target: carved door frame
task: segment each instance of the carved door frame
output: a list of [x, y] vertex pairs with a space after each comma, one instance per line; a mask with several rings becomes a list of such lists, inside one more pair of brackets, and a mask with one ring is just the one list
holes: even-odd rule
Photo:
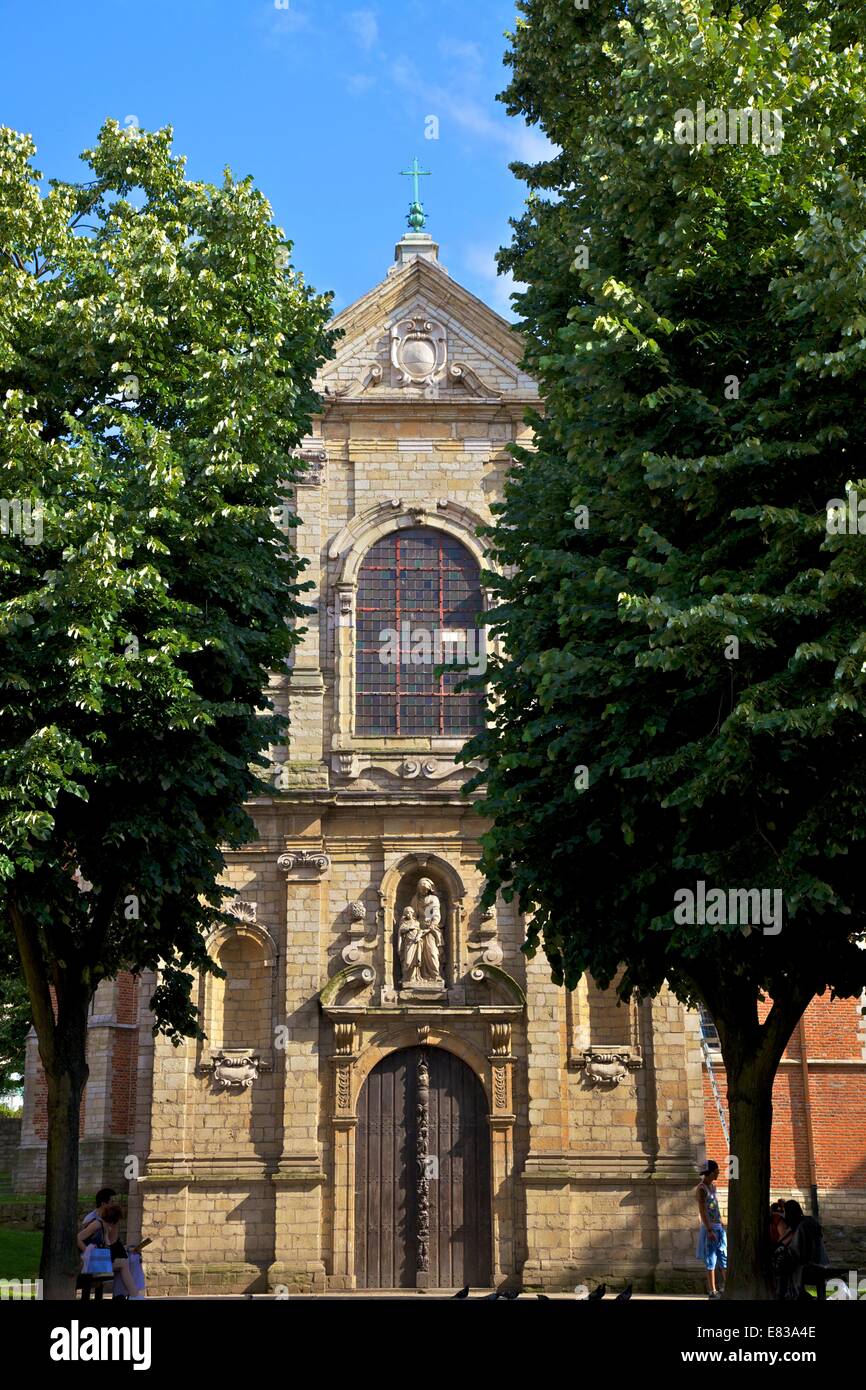
[[333, 1160], [331, 1285], [337, 1288], [356, 1288], [355, 1233], [355, 1196], [357, 1108], [363, 1084], [378, 1062], [395, 1051], [413, 1047], [439, 1047], [454, 1054], [469, 1066], [481, 1083], [487, 1103], [491, 1137], [490, 1160], [491, 1266], [494, 1285], [515, 1274], [514, 1183], [514, 1124], [511, 1037], [511, 1022], [490, 1021], [488, 1025], [489, 1052], [486, 1056], [457, 1035], [431, 1025], [406, 1025], [374, 1040], [360, 1052], [355, 1052], [356, 1022], [334, 1020], [335, 1050], [331, 1057], [333, 1072], [332, 1105], [330, 1120]]

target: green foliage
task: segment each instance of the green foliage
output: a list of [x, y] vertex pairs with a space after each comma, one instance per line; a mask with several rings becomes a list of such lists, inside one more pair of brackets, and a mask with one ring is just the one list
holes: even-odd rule
[[[13, 937], [0, 921], [0, 1093], [21, 1087], [25, 1066], [26, 1040], [31, 1024], [32, 1013], [27, 988], [21, 974], [18, 956]], [[14, 1112], [0, 1104], [0, 1115]]]
[[329, 296], [315, 295], [288, 263], [289, 247], [253, 181], [226, 175], [221, 187], [189, 181], [171, 149], [171, 131], [128, 131], [109, 120], [86, 157], [92, 177], [83, 185], [54, 180], [42, 190], [30, 137], [0, 129], [0, 497], [35, 504], [29, 527], [8, 525], [0, 536], [0, 901], [32, 956], [31, 991], [85, 993], [121, 969], [161, 968], [154, 1004], [160, 1028], [175, 1037], [196, 1029], [188, 970], [209, 968], [204, 934], [220, 918], [222, 845], [237, 845], [255, 834], [242, 804], [262, 788], [253, 770], [282, 727], [262, 695], [270, 672], [286, 668], [304, 614], [302, 568], [285, 532], [294, 525], [286, 488], [299, 474], [290, 453], [310, 427], [314, 372], [331, 351]]
[[[546, 164], [518, 168], [531, 193], [502, 262], [526, 287], [517, 300], [528, 342], [525, 366], [538, 378], [547, 411], [536, 423], [538, 452], [521, 452], [489, 540], [506, 578], [490, 578], [499, 598], [492, 625], [508, 653], [487, 670], [494, 697], [487, 730], [464, 753], [487, 761], [482, 812], [496, 819], [482, 850], [490, 892], [517, 893], [531, 919], [528, 951], [543, 943], [555, 978], [572, 987], [584, 971], [621, 991], [653, 994], [667, 978], [682, 1000], [707, 999], [727, 1046], [757, 1043], [757, 1000], [766, 991], [784, 1016], [773, 1044], [777, 1052], [814, 992], [859, 993], [865, 983], [863, 842], [866, 835], [866, 536], [827, 534], [826, 505], [852, 481], [866, 497], [866, 255], [866, 88], [862, 13], [840, 25], [832, 5], [723, 5], [706, 0], [640, 0], [579, 10], [568, 0], [525, 0], [512, 42], [508, 109], [541, 125], [559, 150]], [[780, 888], [785, 895], [782, 933], [674, 923], [674, 892], [700, 880], [714, 886]], [[758, 144], [694, 146], [674, 140], [674, 115], [705, 106], [780, 110], [784, 141], [775, 155]], [[573, 524], [579, 506], [590, 509], [586, 530]], [[574, 786], [579, 765], [588, 767], [588, 788]]]

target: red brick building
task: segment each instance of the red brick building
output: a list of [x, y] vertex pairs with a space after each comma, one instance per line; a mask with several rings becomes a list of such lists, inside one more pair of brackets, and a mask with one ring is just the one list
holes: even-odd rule
[[[104, 982], [97, 991], [90, 1012], [88, 1061], [90, 1072], [80, 1119], [80, 1191], [90, 1193], [106, 1182], [123, 1190], [133, 1174], [127, 1171], [135, 1123], [138, 1074], [142, 1059], [153, 1047], [146, 1031], [143, 1035], [139, 1006], [139, 989], [131, 975], [124, 973], [116, 981]], [[21, 1139], [15, 1171], [15, 1189], [20, 1192], [44, 1190], [47, 1125], [47, 1087], [38, 1055], [35, 1031], [31, 1030], [27, 1050]]]
[[[834, 1258], [853, 1257], [862, 1246], [861, 1268], [866, 1267], [866, 1246], [857, 1238], [866, 1232], [866, 998], [831, 1000], [828, 994], [814, 1000], [792, 1036], [775, 1080], [773, 1102], [772, 1168], [773, 1198], [796, 1198], [808, 1213], [816, 1200]], [[727, 1123], [725, 1070], [712, 1025], [705, 1017], [703, 1029], [708, 1063], [704, 1069], [704, 1101], [707, 1156], [716, 1158], [721, 1168], [720, 1187], [727, 1187], [726, 1162], [728, 1148], [710, 1078], [712, 1068]]]

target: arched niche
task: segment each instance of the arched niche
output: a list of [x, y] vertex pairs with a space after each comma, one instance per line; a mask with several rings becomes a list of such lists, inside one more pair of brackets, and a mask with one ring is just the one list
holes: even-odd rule
[[400, 958], [400, 924], [406, 906], [417, 906], [420, 882], [426, 878], [431, 882], [440, 905], [440, 921], [442, 937], [441, 974], [445, 988], [457, 982], [460, 972], [461, 933], [466, 889], [460, 874], [446, 860], [435, 854], [414, 853], [405, 856], [384, 874], [379, 890], [385, 950], [384, 987], [399, 990], [404, 987], [402, 964]]
[[226, 972], [224, 977], [208, 976], [203, 983], [205, 997], [203, 1003], [207, 1052], [252, 1050], [269, 1055], [273, 1041], [273, 995], [275, 976], [276, 946], [270, 934], [257, 924], [238, 922], [220, 927], [209, 937], [208, 950], [216, 964]]

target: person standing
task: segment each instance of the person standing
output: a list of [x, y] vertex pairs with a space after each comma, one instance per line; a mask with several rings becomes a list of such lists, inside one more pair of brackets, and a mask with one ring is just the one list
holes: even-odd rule
[[[724, 1293], [727, 1268], [727, 1246], [725, 1229], [721, 1219], [716, 1183], [719, 1172], [719, 1165], [710, 1159], [701, 1171], [701, 1181], [696, 1188], [694, 1194], [698, 1205], [701, 1225], [695, 1256], [703, 1261], [707, 1273], [708, 1295], [709, 1299], [720, 1299]], [[719, 1274], [720, 1288], [716, 1283], [716, 1270]]]
[[773, 1203], [770, 1209], [769, 1228], [769, 1238], [772, 1249], [776, 1247], [781, 1240], [784, 1233], [784, 1219], [785, 1201], [780, 1199]]

